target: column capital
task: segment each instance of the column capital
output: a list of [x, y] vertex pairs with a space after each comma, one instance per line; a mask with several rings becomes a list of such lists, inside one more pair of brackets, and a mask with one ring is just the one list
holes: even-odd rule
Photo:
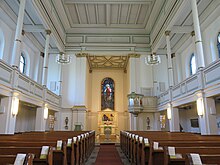
[[171, 58], [174, 58], [175, 57], [175, 53], [172, 53], [171, 56]]
[[195, 36], [195, 31], [192, 31], [191, 34], [192, 37]]
[[168, 36], [170, 35], [171, 31], [167, 31], [169, 30], [165, 31], [165, 35]]
[[45, 34], [50, 35], [51, 34], [51, 30], [48, 29], [44, 31], [47, 33]]

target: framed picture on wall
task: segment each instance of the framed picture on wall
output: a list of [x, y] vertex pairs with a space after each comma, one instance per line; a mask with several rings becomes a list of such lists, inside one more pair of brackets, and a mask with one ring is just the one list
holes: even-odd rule
[[199, 128], [199, 123], [198, 118], [193, 118], [195, 119], [190, 119], [191, 127], [195, 128]]

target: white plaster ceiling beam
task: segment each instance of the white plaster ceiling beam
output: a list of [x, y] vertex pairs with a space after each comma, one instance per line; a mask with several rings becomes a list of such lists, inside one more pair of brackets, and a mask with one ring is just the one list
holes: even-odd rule
[[106, 26], [109, 27], [110, 26], [111, 16], [110, 4], [106, 4]]
[[193, 27], [191, 26], [174, 26], [171, 28], [171, 32], [174, 33], [191, 33], [193, 31]]
[[127, 11], [126, 24], [130, 23], [129, 22], [131, 10], [131, 4], [129, 4], [128, 11]]
[[135, 24], [137, 24], [140, 13], [140, 11], [142, 6], [143, 5], [139, 4], [137, 13], [135, 19]]
[[76, 10], [77, 16], [79, 23], [80, 24], [81, 24], [81, 20], [79, 12], [78, 6], [79, 5], [75, 4], [75, 8]]
[[23, 30], [26, 32], [45, 32], [45, 29], [43, 25], [23, 25]]

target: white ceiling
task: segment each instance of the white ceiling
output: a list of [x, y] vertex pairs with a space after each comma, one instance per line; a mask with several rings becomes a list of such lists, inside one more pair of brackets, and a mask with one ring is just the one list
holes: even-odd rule
[[[162, 29], [162, 27], [158, 27], [158, 23], [163, 16], [164, 15], [169, 15], [169, 2], [174, 1], [175, 0], [93, 0], [27, 0], [26, 3], [24, 23], [24, 27], [28, 27], [30, 33], [42, 47], [44, 47], [45, 41], [45, 31], [40, 31], [36, 32], [36, 28], [38, 26], [38, 31], [40, 26], [45, 27], [45, 22], [50, 23], [51, 28], [54, 33], [54, 37], [49, 46], [54, 49], [62, 43], [67, 51], [80, 50], [84, 49], [94, 51], [104, 50], [129, 51], [150, 51], [152, 32], [156, 29]], [[179, 13], [173, 25], [176, 29], [173, 31], [171, 30], [171, 46], [173, 50], [176, 50], [185, 36], [189, 34], [193, 28], [193, 24], [190, 1], [183, 0], [186, 2], [185, 6]], [[220, 1], [218, 0], [198, 0], [198, 7], [201, 23], [206, 19], [214, 5]], [[2, 0], [0, 3], [8, 6], [15, 22], [18, 11], [19, 0]], [[162, 37], [158, 49], [165, 50], [166, 46], [165, 37]], [[179, 28], [183, 29], [181, 33], [177, 32]], [[32, 29], [35, 32], [31, 32]]]

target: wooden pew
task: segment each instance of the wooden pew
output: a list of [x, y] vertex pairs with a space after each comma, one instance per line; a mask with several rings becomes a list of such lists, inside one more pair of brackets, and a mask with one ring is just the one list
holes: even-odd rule
[[41, 147], [0, 147], [0, 155], [18, 155], [16, 154], [21, 153], [30, 154], [28, 153], [34, 154], [33, 164], [39, 165], [37, 164], [44, 165], [54, 165], [54, 163], [58, 165], [58, 163], [61, 163], [59, 162], [55, 163], [54, 161], [53, 163], [53, 151], [52, 147], [50, 147], [47, 158], [45, 159], [40, 159]]
[[[209, 154], [201, 154], [203, 155], [199, 155], [202, 162], [204, 164], [220, 165], [220, 154], [216, 155], [218, 154], [207, 155]], [[193, 165], [193, 163], [191, 155], [188, 153], [186, 155], [185, 161], [185, 165]]]
[[[26, 141], [30, 140], [30, 144], [31, 143], [36, 146], [38, 142], [42, 143], [42, 145], [50, 143], [52, 146], [56, 145], [56, 141], [59, 139], [57, 137], [65, 142], [69, 138], [73, 138], [74, 136], [78, 136], [83, 137], [79, 142], [78, 139], [75, 146], [75, 151], [71, 149], [72, 145], [69, 146], [71, 147], [66, 147], [63, 151], [66, 158], [65, 161], [69, 161], [62, 164], [74, 164], [70, 162], [72, 161], [70, 160], [74, 159], [78, 160], [80, 165], [80, 163], [84, 163], [86, 159], [88, 159], [89, 156], [94, 148], [95, 144], [95, 131], [55, 131], [53, 132], [31, 132], [19, 134], [13, 135], [15, 136], [7, 135], [0, 135], [0, 147], [2, 143], [4, 145], [7, 140], [8, 142], [9, 145], [14, 145], [15, 141], [16, 141], [18, 146], [23, 146], [23, 143], [25, 146], [25, 141]], [[71, 155], [72, 151], [76, 153], [75, 155], [76, 157], [77, 154], [78, 158], [73, 158], [74, 156]], [[58, 151], [53, 153], [54, 155], [56, 154], [57, 156], [58, 152]], [[67, 154], [68, 149], [70, 154]], [[8, 139], [3, 142], [3, 140]], [[27, 145], [28, 144], [29, 142], [26, 142]], [[80, 154], [76, 152], [81, 152]], [[81, 149], [79, 151], [78, 147], [79, 148]], [[87, 145], [85, 144], [88, 143]]]
[[[17, 155], [0, 155], [0, 164], [3, 165], [14, 164], [15, 160]], [[24, 163], [23, 165], [33, 165], [33, 155], [29, 153], [28, 153], [25, 158]]]
[[200, 147], [196, 146], [198, 147], [175, 147], [175, 150], [177, 154], [181, 154], [182, 156], [182, 158], [171, 158], [168, 153], [168, 147], [164, 147], [164, 165], [185, 165], [186, 155], [189, 153], [195, 153], [203, 155], [203, 154], [216, 155], [216, 154], [219, 155], [220, 153], [220, 147]]
[[[120, 139], [122, 143], [121, 146], [123, 151], [127, 156], [131, 162], [131, 163], [136, 164], [153, 164], [153, 156], [157, 157], [154, 159], [158, 160], [161, 158], [160, 164], [162, 161], [163, 163], [163, 157], [164, 152], [160, 150], [153, 150], [152, 143], [155, 141], [157, 141], [163, 145], [169, 145], [177, 142], [176, 146], [191, 146], [195, 144], [195, 146], [216, 146], [216, 140], [218, 143], [218, 147], [220, 143], [220, 136], [202, 136], [197, 134], [187, 133], [173, 132], [175, 133], [156, 131], [151, 131], [147, 132], [141, 131], [124, 131], [119, 135], [123, 136]], [[143, 142], [145, 137], [149, 139], [150, 145], [146, 146]], [[143, 139], [140, 141], [136, 140], [135, 136], [133, 135], [134, 133]], [[159, 159], [156, 155], [158, 155], [156, 154], [161, 155]], [[184, 141], [187, 141], [185, 145]], [[197, 143], [196, 144], [197, 141], [201, 141]]]

